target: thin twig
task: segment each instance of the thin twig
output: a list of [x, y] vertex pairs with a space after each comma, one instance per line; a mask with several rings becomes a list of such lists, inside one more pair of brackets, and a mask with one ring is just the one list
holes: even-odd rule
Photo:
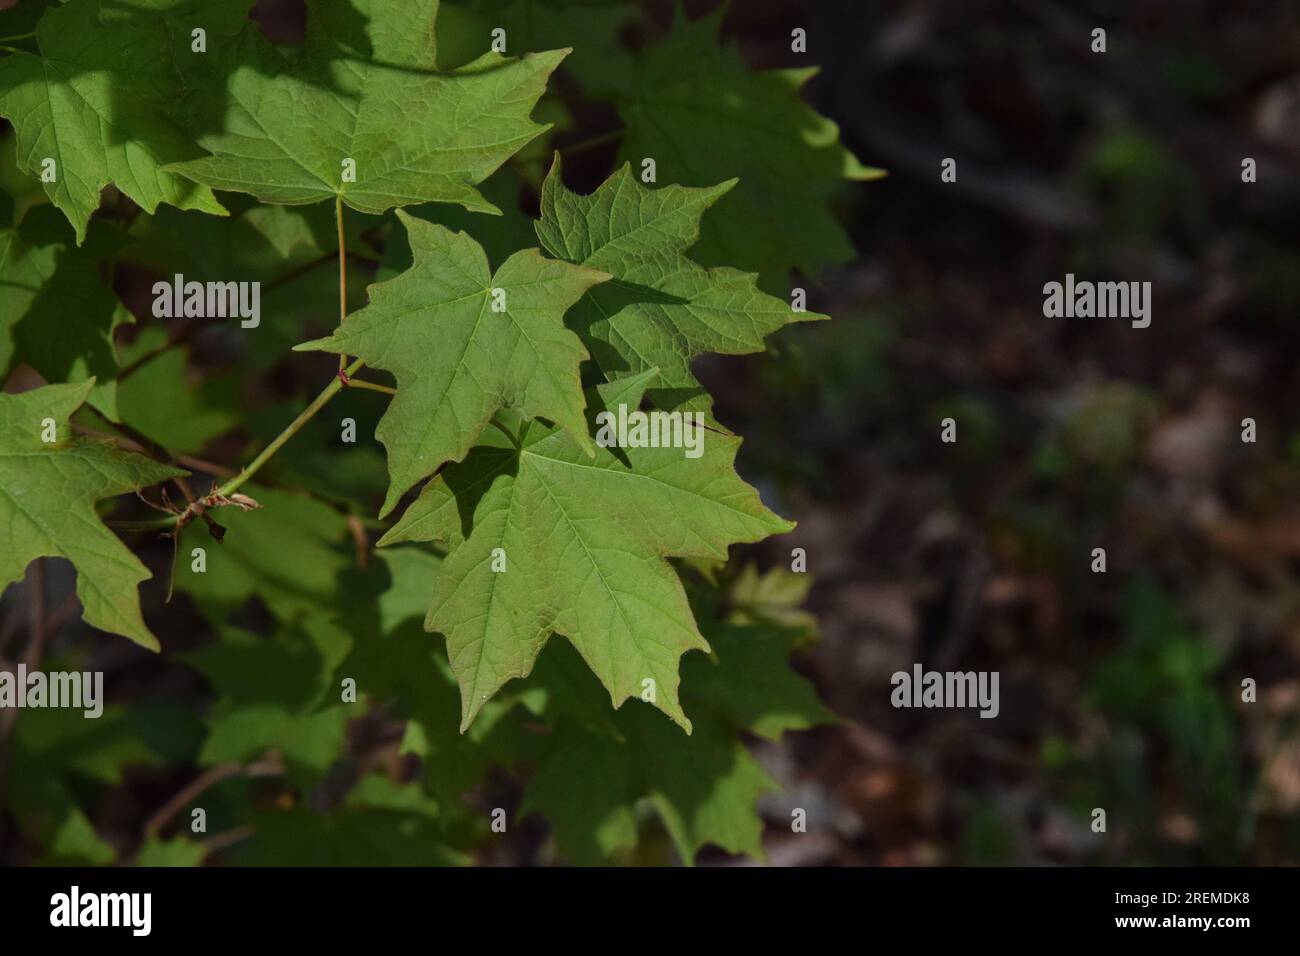
[[[168, 341], [147, 351], [118, 371], [116, 378], [119, 382], [133, 374], [141, 367], [162, 355], [183, 344], [199, 332], [211, 327], [215, 323], [199, 320], [186, 323], [176, 335], [169, 337]], [[331, 250], [288, 271], [263, 285], [263, 292], [267, 292], [294, 280], [326, 263], [336, 259], [338, 252]]]
[[[336, 197], [336, 215], [338, 246], [339, 274], [339, 323], [341, 328], [346, 317], [347, 292], [346, 287], [346, 254], [342, 194], [338, 193]], [[347, 355], [340, 352], [338, 366], [340, 374], [345, 371], [347, 364]]]
[[395, 388], [381, 384], [353, 378], [349, 378], [347, 385], [350, 387], [355, 387], [387, 394], [396, 396], [397, 392]]
[[144, 827], [144, 834], [146, 838], [153, 836], [177, 813], [192, 801], [215, 784], [239, 774], [243, 771], [243, 765], [234, 761], [215, 765], [209, 768], [180, 790], [146, 821]]
[[47, 636], [52, 637], [57, 634], [64, 624], [69, 620], [77, 616], [80, 609], [80, 601], [73, 592], [67, 596], [52, 613], [47, 616], [44, 627]]
[[174, 335], [169, 336], [167, 340], [160, 345], [148, 350], [118, 371], [116, 380], [120, 382], [131, 376], [143, 366], [160, 356], [183, 344], [199, 332], [207, 328], [210, 324], [197, 320], [189, 322], [182, 326], [180, 331]]
[[570, 145], [560, 147], [558, 151], [565, 156], [575, 155], [607, 144], [616, 141], [624, 136], [626, 132], [626, 128], [620, 128], [597, 135]]
[[277, 757], [268, 756], [246, 767], [235, 761], [218, 764], [209, 768], [184, 787], [145, 821], [143, 831], [146, 838], [156, 835], [172, 817], [206, 791], [222, 781], [238, 776], [252, 777], [276, 775], [283, 772], [283, 764]]
[[[354, 374], [365, 366], [360, 357], [348, 365], [346, 355], [341, 355], [338, 373], [303, 411], [244, 468], [203, 499], [197, 501], [187, 492], [189, 507], [183, 512], [161, 518], [143, 521], [114, 523], [115, 527], [135, 531], [165, 530], [181, 526], [197, 513], [209, 522], [210, 531], [215, 525], [224, 535], [224, 528], [216, 524], [207, 513], [205, 502], [224, 504], [295, 434], [340, 390], [347, 385]], [[346, 318], [346, 254], [343, 221], [342, 194], [336, 196], [336, 214], [339, 244], [338, 256], [339, 262], [340, 323]], [[129, 435], [145, 446], [159, 447], [145, 436], [137, 433]], [[376, 383], [366, 383], [362, 388], [374, 386], [378, 390], [384, 389]], [[118, 423], [109, 422], [110, 427], [118, 427]], [[221, 537], [214, 531], [214, 536]]]
[[[231, 495], [246, 482], [344, 386], [343, 380], [337, 375], [330, 382], [304, 410], [268, 445], [254, 459], [251, 463], [218, 489], [218, 493], [225, 496]], [[363, 360], [358, 358], [343, 371], [348, 378], [365, 366]]]
[[347, 514], [346, 523], [353, 539], [358, 565], [364, 570], [369, 564], [369, 543], [364, 525], [360, 518], [355, 514]]

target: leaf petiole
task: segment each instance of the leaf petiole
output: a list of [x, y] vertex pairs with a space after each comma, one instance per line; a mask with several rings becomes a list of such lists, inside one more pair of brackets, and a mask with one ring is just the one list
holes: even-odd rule
[[[346, 257], [342, 194], [337, 193], [335, 205], [338, 244], [339, 270], [339, 299], [340, 327], [346, 318], [346, 309], [347, 297], [346, 278], [347, 262]], [[344, 372], [347, 364], [347, 358], [346, 354], [339, 354], [339, 372]]]
[[520, 443], [520, 438], [514, 434], [494, 416], [488, 422], [495, 427], [507, 437], [517, 449]]
[[[219, 487], [218, 494], [228, 496], [236, 491], [245, 483], [340, 390], [344, 387], [343, 378], [336, 376], [299, 415], [238, 474]], [[365, 365], [361, 359], [357, 359], [343, 371], [349, 379]]]
[[[334, 377], [307, 407], [266, 446], [246, 467], [215, 490], [212, 496], [227, 497], [232, 495], [258, 472], [274, 454], [326, 405], [331, 398], [344, 387], [344, 377], [350, 378], [365, 365], [362, 359], [356, 359], [343, 371], [343, 375]], [[168, 515], [161, 518], [139, 521], [111, 522], [112, 526], [122, 530], [135, 531], [166, 530], [176, 525], [180, 515]]]
[[386, 394], [393, 395], [397, 395], [397, 389], [392, 387], [364, 380], [350, 378], [348, 382], [348, 386], [379, 392]]

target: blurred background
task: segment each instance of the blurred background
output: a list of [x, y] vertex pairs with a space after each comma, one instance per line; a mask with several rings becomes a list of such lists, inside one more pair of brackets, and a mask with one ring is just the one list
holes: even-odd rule
[[[808, 600], [823, 636], [806, 665], [831, 707], [851, 722], [798, 736], [790, 752], [771, 755], [800, 799], [822, 801], [840, 825], [819, 849], [790, 840], [792, 860], [846, 863], [1296, 863], [1300, 849], [1300, 577], [1300, 430], [1296, 326], [1300, 289], [1300, 5], [1292, 3], [868, 2], [736, 3], [726, 21], [755, 65], [792, 65], [787, 46], [767, 40], [808, 22], [824, 71], [809, 86], [810, 101], [839, 123], [846, 146], [889, 177], [843, 191], [841, 206], [860, 258], [820, 277], [813, 304], [837, 321], [787, 330], [777, 337], [779, 360], [719, 360], [701, 377], [720, 399], [720, 416], [747, 437], [744, 460], [754, 478], [780, 488], [815, 579]], [[1002, 714], [892, 709], [888, 676], [912, 666], [1001, 671]], [[1123, 319], [1044, 319], [1042, 286], [1067, 274], [1153, 283], [1152, 326], [1135, 330]], [[1099, 842], [1087, 827], [1091, 807], [1107, 808], [1110, 838]], [[943, 417], [958, 421], [957, 444], [938, 440]], [[942, 158], [958, 159], [957, 182], [940, 182]], [[1107, 53], [1090, 52], [1092, 28], [1107, 29]], [[1094, 547], [1106, 548], [1107, 573], [1091, 573]], [[1257, 681], [1258, 701], [1242, 703], [1242, 679]], [[1243, 158], [1256, 161], [1258, 181], [1242, 183]], [[1241, 441], [1245, 417], [1258, 423], [1255, 444]]]
[[[844, 146], [886, 178], [837, 185], [830, 202], [854, 249], [818, 272], [762, 273], [763, 287], [785, 298], [795, 283], [832, 322], [791, 326], [772, 338], [767, 355], [703, 358], [695, 371], [715, 397], [717, 418], [745, 437], [738, 468], [774, 509], [800, 523], [792, 535], [737, 554], [737, 567], [788, 568], [791, 547], [806, 549], [809, 574], [748, 583], [788, 614], [802, 602], [820, 634], [796, 661], [842, 722], [753, 747], [786, 791], [764, 800], [770, 858], [776, 865], [1087, 864], [1279, 864], [1300, 862], [1300, 386], [1300, 3], [931, 0], [733, 0], [721, 29], [751, 69], [822, 66], [803, 90], [807, 102], [838, 124]], [[297, 354], [240, 382], [224, 374], [232, 342], [210, 328], [185, 343], [188, 364], [206, 377], [185, 399], [188, 434], [170, 435], [173, 408], [144, 431], [228, 463], [273, 433], [327, 365]], [[85, 805], [100, 835], [135, 832], [194, 776], [182, 761], [165, 770], [116, 772], [130, 753], [84, 743], [75, 760], [112, 765], [111, 786]], [[890, 707], [890, 674], [919, 663], [930, 669], [999, 671], [1000, 715]], [[1152, 325], [1134, 330], [1125, 319], [1045, 319], [1042, 286], [1070, 272], [1082, 278], [1152, 282]], [[574, 188], [592, 190], [620, 160], [613, 110], [572, 106], [549, 146], [565, 150], [565, 177]], [[273, 473], [330, 495], [383, 487], [383, 456], [327, 463], [327, 436], [303, 432]], [[117, 643], [97, 653], [121, 693], [202, 702], [211, 691], [190, 671]], [[166, 607], [146, 594], [146, 613], [170, 648], [200, 647], [211, 631], [184, 594]], [[194, 718], [175, 708], [132, 711], [133, 732], [180, 756], [194, 746]], [[637, 3], [637, 24], [619, 28], [611, 64], [657, 40], [672, 21], [673, 3]], [[45, 563], [52, 648], [73, 646], [87, 635], [58, 597], [72, 590], [67, 567]], [[504, 187], [518, 217], [535, 213], [544, 148]], [[254, 14], [277, 40], [301, 35], [300, 7], [264, 1]], [[291, 282], [273, 294], [332, 322], [330, 283], [311, 293]], [[536, 862], [537, 826], [497, 845], [486, 863]], [[168, 339], [149, 323], [119, 332], [125, 365]], [[31, 594], [17, 585], [5, 595], [0, 647], [24, 624]], [[394, 748], [393, 728], [378, 720], [351, 730], [355, 750]], [[353, 295], [403, 256], [379, 243], [354, 283]], [[0, 862], [32, 862], [39, 849], [11, 830], [0, 837]], [[141, 316], [146, 277], [118, 276], [117, 293]], [[163, 218], [138, 248], [176, 248]], [[347, 394], [360, 419], [383, 408], [376, 395]], [[790, 808], [808, 808], [809, 834], [789, 835]], [[1107, 810], [1107, 839], [1088, 829], [1093, 807]], [[265, 413], [240, 427], [251, 391]], [[808, 54], [791, 51], [793, 29], [808, 30]], [[161, 543], [146, 557], [157, 571], [171, 559]], [[709, 0], [687, 0], [691, 18], [717, 9]], [[1107, 30], [1106, 53], [1091, 52], [1094, 27]], [[957, 442], [940, 441], [942, 419], [957, 422]], [[940, 180], [944, 158], [957, 159], [956, 182]], [[721, 852], [705, 852], [700, 863], [738, 864]], [[284, 330], [285, 347], [304, 336], [297, 320]], [[1106, 573], [1090, 570], [1097, 547], [1106, 549]], [[1257, 182], [1242, 182], [1244, 158], [1255, 160]], [[1256, 422], [1256, 441], [1242, 442], [1242, 419]], [[327, 214], [317, 232], [326, 252], [332, 242]], [[1245, 678], [1257, 682], [1257, 700], [1242, 702]], [[134, 421], [149, 422], [148, 399], [139, 399]]]

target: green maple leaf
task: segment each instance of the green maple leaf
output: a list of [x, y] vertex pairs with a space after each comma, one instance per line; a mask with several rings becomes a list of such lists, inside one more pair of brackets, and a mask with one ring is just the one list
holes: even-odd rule
[[362, 777], [348, 792], [342, 804], [323, 814], [303, 805], [286, 810], [254, 810], [256, 834], [237, 849], [239, 863], [247, 865], [425, 865], [465, 865], [473, 861], [459, 849], [459, 840], [448, 840], [447, 811], [414, 783], [400, 784], [375, 772]]
[[762, 350], [765, 336], [792, 322], [826, 319], [818, 313], [796, 312], [785, 302], [758, 290], [753, 275], [728, 268], [705, 269], [686, 255], [698, 237], [702, 214], [736, 185], [734, 180], [704, 189], [672, 185], [653, 190], [639, 183], [626, 165], [614, 173], [594, 193], [583, 197], [564, 187], [558, 154], [542, 190], [541, 213], [535, 229], [544, 248], [557, 257], [611, 273], [613, 280], [588, 292], [568, 320], [588, 346], [607, 380], [658, 368], [648, 396], [661, 408], [708, 411], [712, 400], [691, 372], [690, 362], [702, 353], [745, 354]]
[[342, 623], [360, 636], [340, 672], [356, 679], [359, 690], [391, 714], [408, 719], [401, 750], [421, 757], [425, 789], [439, 801], [444, 814], [460, 808], [460, 796], [478, 784], [490, 766], [508, 766], [523, 741], [520, 714], [504, 695], [490, 702], [466, 734], [459, 733], [460, 707], [458, 687], [448, 665], [445, 650], [430, 640], [422, 625], [442, 559], [415, 545], [380, 549], [368, 569], [354, 571], [341, 588], [349, 595]]
[[579, 82], [587, 92], [617, 89], [631, 76], [632, 60], [620, 47], [619, 29], [636, 18], [637, 8], [624, 0], [478, 0], [468, 6], [446, 5], [439, 26], [443, 49], [448, 53], [459, 53], [462, 60], [477, 54], [494, 28], [505, 30], [507, 47], [511, 53], [569, 47], [575, 51], [564, 63], [564, 71]]
[[303, 714], [293, 713], [274, 703], [233, 707], [221, 706], [213, 716], [209, 734], [199, 754], [199, 761], [205, 765], [252, 760], [269, 749], [279, 751], [298, 777], [310, 780], [325, 772], [338, 759], [346, 743], [348, 712], [343, 705]]
[[698, 717], [692, 737], [686, 737], [644, 707], [633, 703], [621, 713], [614, 732], [571, 721], [559, 724], [554, 746], [537, 767], [528, 785], [521, 813], [539, 812], [550, 821], [559, 847], [577, 864], [595, 865], [637, 845], [638, 802], [647, 798], [661, 819], [682, 859], [689, 863], [704, 844], [715, 844], [730, 852], [762, 857], [762, 822], [753, 808], [759, 796], [776, 788], [775, 784], [733, 732], [708, 716]]
[[88, 807], [85, 794], [121, 784], [128, 768], [162, 765], [165, 749], [150, 731], [162, 717], [169, 732], [180, 729], [182, 736], [189, 730], [184, 714], [169, 710], [164, 714], [139, 706], [130, 710], [108, 705], [96, 719], [87, 719], [76, 708], [50, 708], [30, 710], [15, 724], [7, 810], [14, 815], [21, 830], [46, 849], [40, 862], [81, 865], [110, 863], [117, 854], [113, 846], [99, 836], [77, 801]]
[[[175, 453], [197, 453], [208, 440], [237, 426], [240, 421], [240, 405], [236, 382], [230, 379], [204, 379], [197, 383], [193, 382], [186, 348], [173, 348], [161, 353], [138, 369], [133, 375], [117, 383], [117, 406], [122, 421]], [[156, 326], [144, 330], [124, 352], [124, 364], [151, 350], [163, 347], [167, 341], [166, 331]], [[166, 402], [159, 402], [159, 396], [166, 396]]]
[[[339, 310], [337, 281], [331, 281], [338, 264], [326, 261], [338, 248], [335, 212], [331, 203], [291, 207], [257, 204], [249, 197], [234, 195], [225, 197], [233, 215], [222, 218], [161, 207], [153, 217], [138, 216], [129, 229], [130, 243], [122, 256], [159, 273], [166, 281], [181, 272], [187, 281], [222, 282], [235, 278], [260, 283], [260, 324], [254, 329], [240, 329], [243, 366], [258, 369], [282, 360], [285, 352], [302, 340], [306, 322], [333, 321]], [[348, 260], [348, 308], [361, 308], [371, 272], [363, 258], [378, 256], [365, 242], [361, 233], [381, 221], [376, 217], [353, 214], [345, 219]]]
[[[525, 183], [513, 163], [491, 177], [481, 186], [483, 194], [504, 211], [501, 216], [485, 217], [459, 207], [442, 203], [431, 203], [408, 207], [405, 211], [415, 217], [439, 224], [456, 232], [467, 232], [482, 246], [492, 262], [503, 261], [516, 251], [536, 244], [532, 218], [520, 206], [520, 195]], [[390, 278], [411, 268], [412, 255], [405, 230], [394, 225], [385, 237], [382, 259], [375, 281]]]
[[[336, 592], [339, 576], [352, 560], [343, 545], [347, 538], [346, 519], [337, 510], [315, 499], [249, 483], [241, 490], [261, 505], [259, 510], [244, 511], [232, 506], [211, 511], [213, 518], [227, 529], [220, 546], [206, 536], [199, 521], [185, 531], [185, 542], [195, 541], [206, 548], [206, 569], [201, 573], [195, 572], [188, 558], [178, 563], [173, 584], [191, 595], [203, 614], [219, 625], [255, 594], [280, 621], [296, 620], [317, 613]], [[189, 554], [188, 544], [182, 550], [182, 556]]]
[[730, 622], [741, 624], [774, 624], [789, 628], [796, 634], [799, 641], [816, 641], [820, 638], [816, 617], [802, 608], [814, 581], [810, 574], [792, 571], [782, 566], [776, 566], [761, 574], [755, 564], [746, 564], [727, 589], [726, 602], [731, 609]]
[[115, 326], [133, 320], [100, 277], [96, 256], [89, 246], [74, 247], [71, 232], [53, 208], [47, 205], [31, 209], [18, 225], [0, 229], [0, 375], [6, 375], [20, 362], [30, 365], [49, 381], [81, 382], [96, 376], [102, 384], [93, 387], [89, 402], [112, 418], [117, 418], [115, 381], [118, 365], [112, 336]]
[[715, 658], [690, 659], [684, 670], [683, 680], [692, 700], [702, 700], [702, 706], [725, 718], [731, 726], [777, 742], [786, 731], [808, 729], [816, 725], [835, 722], [838, 718], [821, 702], [812, 684], [791, 669], [788, 658], [804, 635], [804, 630], [768, 624], [747, 626], [714, 623], [705, 630]]
[[578, 337], [564, 327], [563, 314], [589, 287], [608, 278], [603, 272], [543, 258], [535, 248], [515, 253], [493, 273], [481, 245], [464, 235], [399, 212], [414, 255], [413, 267], [395, 278], [371, 286], [369, 306], [349, 316], [331, 336], [298, 345], [298, 349], [329, 351], [358, 356], [374, 367], [394, 373], [399, 389], [375, 432], [388, 451], [391, 482], [380, 516], [388, 513], [411, 486], [449, 460], [462, 459], [498, 408], [513, 407], [530, 417], [544, 417], [563, 426], [585, 451], [591, 451], [578, 366], [588, 356]]
[[772, 626], [741, 627], [705, 620], [704, 630], [714, 653], [688, 656], [682, 665], [682, 693], [696, 726], [690, 738], [675, 732], [647, 708], [634, 704], [612, 714], [602, 703], [600, 690], [576, 656], [562, 645], [543, 654], [531, 679], [547, 695], [543, 711], [554, 724], [554, 736], [526, 788], [521, 813], [539, 812], [550, 820], [558, 846], [570, 859], [582, 864], [598, 864], [637, 845], [639, 803], [648, 801], [662, 821], [682, 859], [690, 864], [701, 847], [711, 843], [731, 852], [762, 857], [762, 822], [756, 811], [756, 800], [776, 787], [739, 737], [741, 730], [778, 741], [784, 731], [799, 730], [836, 720], [817, 698], [812, 686], [789, 667], [789, 656], [799, 631]]
[[32, 208], [49, 202], [40, 182], [18, 169], [15, 137], [12, 130], [5, 130], [0, 136], [0, 221], [7, 226], [17, 226]]
[[817, 72], [817, 68], [750, 71], [735, 47], [719, 45], [718, 33], [724, 9], [693, 22], [678, 14], [675, 25], [660, 42], [648, 45], [637, 61], [633, 83], [615, 98], [627, 129], [619, 157], [639, 165], [644, 158], [655, 158], [658, 176], [667, 181], [702, 187], [736, 175], [740, 185], [719, 204], [719, 213], [704, 224], [695, 254], [705, 264], [725, 264], [754, 271], [780, 283], [793, 268], [814, 277], [825, 267], [850, 260], [855, 252], [844, 230], [831, 213], [829, 202], [842, 180], [867, 180], [884, 174], [863, 166], [839, 142], [838, 126], [803, 102], [799, 90]]
[[[77, 572], [77, 594], [82, 603], [84, 621], [98, 628], [127, 637], [148, 649], [159, 650], [158, 641], [143, 622], [138, 599], [137, 585], [151, 576], [145, 567], [99, 519], [92, 504], [99, 499], [131, 491], [187, 473], [117, 449], [109, 443], [71, 436], [68, 419], [93, 390], [94, 378], [80, 384], [51, 385], [18, 394], [0, 394], [0, 588], [21, 578], [29, 562], [43, 555], [69, 558]], [[48, 443], [41, 439], [48, 419], [53, 419], [59, 441]]]
[[[767, 510], [731, 467], [739, 442], [726, 436], [708, 434], [697, 459], [686, 459], [681, 448], [598, 449], [592, 459], [568, 432], [536, 423], [522, 425], [518, 448], [491, 431], [464, 463], [444, 469], [381, 542], [442, 539], [453, 545], [434, 586], [425, 627], [445, 634], [452, 670], [461, 686], [463, 731], [486, 701], [511, 678], [526, 676], [552, 631], [566, 636], [604, 683], [614, 707], [646, 690], [645, 679], [654, 680], [656, 706], [689, 731], [691, 725], [677, 700], [678, 660], [685, 651], [708, 648], [696, 625], [682, 585], [665, 557], [696, 555], [723, 559], [731, 543], [755, 541], [794, 527]], [[588, 393], [594, 407], [638, 406], [653, 370]], [[491, 568], [502, 552], [507, 562], [504, 573]]]
[[248, 866], [437, 866], [465, 865], [471, 862], [468, 857], [443, 843], [439, 825], [425, 813], [382, 806], [343, 806], [329, 813], [320, 813], [305, 804], [286, 810], [256, 809], [252, 815], [255, 836], [236, 848], [236, 863]]
[[221, 639], [186, 656], [206, 677], [220, 696], [212, 711], [208, 734], [198, 755], [203, 764], [253, 760], [270, 748], [280, 753], [294, 772], [309, 779], [327, 770], [344, 749], [349, 708], [339, 701], [336, 671], [351, 649], [351, 636], [326, 618], [316, 616], [264, 638], [236, 628], [223, 628]]
[[[206, 128], [196, 138], [213, 155], [169, 168], [213, 188], [251, 193], [265, 203], [300, 204], [338, 196], [351, 208], [373, 213], [424, 201], [452, 202], [480, 212], [498, 212], [473, 187], [546, 128], [528, 118], [551, 73], [569, 51], [553, 51], [512, 60], [491, 52], [453, 71], [438, 72], [434, 31], [438, 0], [351, 0], [347, 4], [315, 1], [310, 4], [306, 42], [297, 59], [286, 59], [250, 23], [235, 42], [224, 43], [184, 73], [196, 92], [191, 109]], [[344, 181], [344, 163], [355, 162], [355, 181]]]
[[26, 0], [0, 10], [0, 35], [12, 37], [25, 36], [34, 31], [41, 17], [46, 11], [59, 5], [58, 0]]
[[100, 204], [100, 190], [110, 182], [150, 214], [162, 203], [217, 214], [225, 213], [209, 189], [163, 168], [200, 154], [192, 140], [170, 116], [169, 105], [176, 99], [178, 78], [172, 56], [173, 32], [166, 18], [148, 7], [84, 0], [74, 0], [44, 13], [35, 31], [39, 54], [20, 52], [0, 59], [0, 113], [15, 125], [20, 169], [39, 177], [46, 159], [54, 160], [54, 181], [43, 185], [48, 196], [75, 226], [78, 244], [85, 239], [89, 217]]

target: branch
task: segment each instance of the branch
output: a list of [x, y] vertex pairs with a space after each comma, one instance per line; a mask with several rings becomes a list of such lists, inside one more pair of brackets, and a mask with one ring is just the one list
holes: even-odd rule
[[[120, 381], [135, 373], [139, 368], [187, 341], [200, 331], [210, 327], [213, 323], [207, 323], [200, 320], [187, 322], [176, 335], [172, 336], [166, 342], [147, 351], [120, 370], [115, 378]], [[304, 263], [271, 280], [264, 284], [263, 291], [269, 291], [296, 279], [325, 263], [333, 260], [340, 254], [334, 250]], [[353, 254], [353, 258], [364, 258]]]
[[275, 755], [270, 755], [245, 767], [237, 762], [220, 763], [209, 768], [184, 787], [145, 821], [143, 831], [146, 839], [157, 834], [175, 814], [213, 786], [227, 779], [238, 776], [252, 777], [277, 775], [284, 772], [283, 763]]
[[[209, 524], [209, 530], [220, 542], [226, 530], [215, 523], [207, 512], [207, 507], [234, 504], [243, 507], [257, 507], [256, 503], [244, 496], [231, 497], [295, 434], [343, 387], [353, 384], [363, 388], [395, 394], [395, 390], [373, 382], [352, 382], [352, 376], [365, 365], [360, 358], [348, 365], [346, 354], [340, 354], [338, 374], [294, 420], [244, 468], [202, 499], [196, 499], [182, 479], [175, 479], [189, 502], [186, 510], [161, 518], [143, 521], [114, 523], [117, 528], [133, 531], [178, 529], [198, 514]], [[347, 318], [346, 279], [347, 256], [345, 242], [342, 196], [337, 194], [335, 206], [339, 248], [336, 254], [339, 262], [339, 304], [340, 324]], [[146, 436], [118, 423], [111, 422], [101, 414], [102, 418], [114, 427], [118, 427], [145, 448], [155, 448], [172, 460], [168, 453]], [[123, 374], [138, 368], [148, 355], [127, 368]]]

